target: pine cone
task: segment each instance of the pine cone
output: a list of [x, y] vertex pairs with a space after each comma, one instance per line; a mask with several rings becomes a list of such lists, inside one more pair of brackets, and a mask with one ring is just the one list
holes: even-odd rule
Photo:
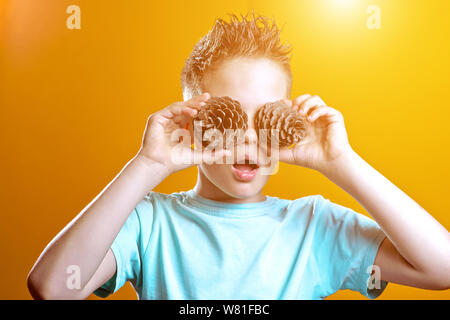
[[267, 134], [267, 140], [268, 146], [270, 146], [271, 140], [271, 134], [270, 129], [279, 129], [279, 147], [285, 147], [300, 142], [306, 135], [305, 120], [288, 105], [280, 101], [267, 103], [256, 112], [255, 117], [255, 127], [259, 135], [259, 129], [268, 129]]
[[[233, 143], [235, 143], [236, 139], [240, 139], [244, 136], [241, 134], [246, 132], [248, 125], [247, 123], [248, 119], [247, 115], [243, 110], [240, 103], [227, 96], [220, 97], [214, 96], [207, 100], [205, 106], [203, 106], [194, 118], [193, 121], [201, 121], [200, 125], [201, 127], [201, 136], [196, 136], [195, 138], [202, 141], [202, 146], [205, 147], [211, 143], [207, 138], [203, 139], [205, 133], [208, 129], [213, 128], [217, 129], [224, 135], [226, 129], [243, 129], [237, 133], [240, 133], [233, 138]], [[227, 136], [223, 135], [223, 142], [225, 144]], [[228, 149], [231, 146], [227, 145]]]

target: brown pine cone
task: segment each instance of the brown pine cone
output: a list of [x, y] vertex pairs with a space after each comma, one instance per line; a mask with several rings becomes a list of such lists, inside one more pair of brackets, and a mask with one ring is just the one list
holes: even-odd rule
[[292, 108], [281, 101], [277, 101], [275, 102], [267, 103], [256, 112], [255, 117], [255, 127], [259, 135], [259, 129], [269, 129], [267, 132], [267, 140], [268, 146], [270, 146], [271, 140], [271, 134], [270, 129], [279, 129], [279, 147], [285, 147], [300, 142], [306, 135], [305, 120], [294, 110]]
[[[193, 122], [197, 121], [201, 121], [201, 136], [194, 137], [197, 139], [202, 141], [202, 146], [205, 147], [211, 143], [207, 138], [203, 139], [205, 133], [209, 128], [214, 128], [220, 131], [223, 135], [223, 144], [225, 145], [226, 142], [225, 129], [242, 129], [241, 134], [247, 130], [248, 125], [247, 123], [248, 119], [247, 115], [243, 110], [240, 103], [227, 96], [218, 97], [214, 96], [206, 101], [206, 105], [202, 107], [193, 120]], [[235, 143], [237, 139], [241, 139], [243, 135], [236, 135], [232, 142]], [[228, 144], [227, 148], [230, 147]]]

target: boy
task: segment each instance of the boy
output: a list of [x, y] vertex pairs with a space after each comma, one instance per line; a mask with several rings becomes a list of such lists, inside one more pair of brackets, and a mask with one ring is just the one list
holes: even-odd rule
[[[234, 14], [229, 24], [219, 18], [211, 31], [201, 39], [186, 62], [182, 74], [183, 102], [176, 102], [149, 117], [140, 150], [111, 183], [67, 226], [50, 242], [28, 275], [28, 286], [33, 297], [39, 299], [84, 299], [92, 293], [104, 297], [116, 291], [127, 281], [131, 281], [140, 299], [322, 299], [342, 288], [355, 290], [370, 298], [376, 298], [390, 282], [429, 289], [448, 289], [450, 285], [450, 239], [448, 231], [421, 207], [363, 160], [349, 145], [342, 114], [324, 103], [319, 97], [306, 94], [289, 101], [292, 77], [287, 55], [290, 50], [279, 43], [279, 31], [274, 24], [270, 28], [265, 18], [252, 15], [252, 21], [244, 17], [241, 22]], [[193, 165], [192, 156], [202, 151], [187, 148], [183, 159], [171, 158], [176, 144], [170, 137], [174, 130], [184, 128], [211, 96], [228, 96], [240, 102], [249, 119], [250, 128], [256, 111], [265, 103], [281, 100], [308, 119], [308, 134], [306, 139], [293, 147], [279, 149], [279, 161], [317, 170], [350, 194], [366, 208], [375, 221], [317, 195], [288, 200], [261, 194], [270, 175], [260, 173], [261, 165], [254, 152], [246, 151], [245, 156], [232, 164], [209, 163], [211, 159], [228, 155], [226, 150], [202, 153], [203, 162], [198, 165], [198, 181], [193, 189], [167, 195], [151, 191], [168, 175]], [[79, 267], [81, 277], [78, 289], [66, 285], [69, 265]], [[246, 148], [258, 144], [257, 139], [247, 136], [245, 142]]]

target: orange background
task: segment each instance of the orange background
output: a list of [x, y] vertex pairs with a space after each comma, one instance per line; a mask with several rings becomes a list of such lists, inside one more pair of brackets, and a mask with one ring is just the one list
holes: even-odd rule
[[[450, 55], [450, 1], [373, 0], [369, 1], [348, 0], [230, 1], [161, 1], [2, 0], [0, 4], [0, 149], [1, 212], [0, 243], [2, 253], [0, 299], [29, 299], [26, 277], [35, 260], [50, 240], [107, 185], [139, 148], [146, 120], [149, 114], [182, 98], [179, 78], [182, 66], [194, 45], [212, 26], [217, 17], [228, 19], [227, 13], [247, 13], [252, 7], [258, 13], [275, 18], [278, 25], [283, 27], [282, 39], [294, 46], [292, 66], [294, 76], [292, 98], [304, 93], [318, 94], [331, 106], [341, 111], [344, 115], [351, 145], [368, 162], [425, 208], [449, 230], [450, 224], [448, 212], [449, 146], [448, 120], [450, 116], [449, 95]], [[292, 199], [311, 194], [321, 194], [335, 202], [367, 215], [358, 202], [320, 174], [309, 169], [281, 164], [279, 172], [270, 179], [265, 189], [265, 194]], [[450, 291], [430, 291], [391, 284], [379, 299], [449, 299]], [[171, 175], [157, 187], [156, 191], [168, 193], [194, 187], [197, 169], [193, 168]], [[81, 30], [68, 30], [66, 9], [72, 3], [81, 7]], [[371, 30], [366, 27], [368, 4], [377, 4], [381, 10], [381, 30]], [[128, 284], [111, 298], [136, 299], [133, 289]], [[329, 298], [366, 299], [358, 293], [342, 290]]]

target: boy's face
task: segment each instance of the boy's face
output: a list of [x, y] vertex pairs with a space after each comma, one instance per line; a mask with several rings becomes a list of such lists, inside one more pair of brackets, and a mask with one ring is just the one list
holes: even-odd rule
[[[254, 116], [257, 110], [266, 103], [288, 98], [287, 93], [287, 77], [280, 66], [267, 58], [235, 58], [225, 62], [216, 70], [205, 75], [204, 84], [204, 92], [208, 92], [212, 96], [228, 96], [235, 100], [239, 101], [243, 109], [248, 114], [248, 127], [256, 130], [254, 126]], [[204, 164], [199, 165], [199, 185], [201, 193], [216, 198], [225, 198], [230, 197], [244, 199], [262, 199], [262, 189], [270, 176], [266, 170], [254, 169], [255, 166], [231, 164]], [[244, 154], [260, 163], [265, 160], [258, 159], [258, 142], [254, 135], [249, 135], [246, 140]], [[260, 152], [267, 152], [260, 149]]]

